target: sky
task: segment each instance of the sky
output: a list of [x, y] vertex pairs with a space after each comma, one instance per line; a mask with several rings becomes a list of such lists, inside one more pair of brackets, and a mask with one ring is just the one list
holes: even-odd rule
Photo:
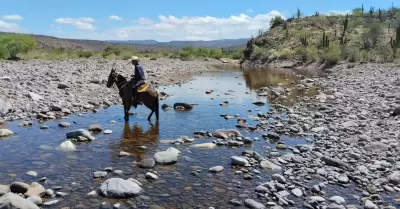
[[183, 40], [209, 40], [247, 38], [257, 34], [260, 29], [267, 30], [271, 19], [278, 15], [284, 18], [291, 18], [298, 8], [306, 15], [311, 15], [316, 11], [327, 14], [332, 12], [347, 13], [363, 4], [366, 11], [372, 6], [376, 8], [390, 8], [393, 1], [395, 6], [400, 6], [395, 0], [289, 0], [279, 1], [257, 0], [185, 0], [116, 0], [110, 1], [102, 0], [70, 0], [66, 1], [48, 0], [15, 0], [11, 1], [1, 0], [0, 15], [0, 31], [47, 35], [66, 38], [105, 40], [155, 40], [160, 41]]

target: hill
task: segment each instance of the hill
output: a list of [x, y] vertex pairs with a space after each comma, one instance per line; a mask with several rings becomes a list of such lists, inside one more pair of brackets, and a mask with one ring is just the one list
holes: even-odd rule
[[104, 41], [102, 40], [68, 39], [50, 36], [33, 34], [28, 34], [33, 37], [34, 37], [37, 42], [39, 48], [64, 49], [79, 50], [96, 51], [100, 51], [104, 49], [106, 45], [123, 46], [127, 46], [132, 47], [140, 51], [147, 51], [151, 52], [156, 51], [164, 51], [177, 50], [186, 46], [191, 46], [195, 47], [208, 48], [235, 47], [240, 45], [244, 45], [249, 39], [227, 39], [207, 41], [180, 41], [160, 42], [153, 40], [131, 40], [127, 41], [109, 40]]
[[220, 48], [233, 47], [242, 45], [246, 44], [249, 39], [250, 38], [243, 38], [241, 39], [223, 39], [219, 40], [203, 41], [178, 41], [160, 42], [153, 40], [131, 40], [125, 41], [109, 40], [106, 42], [113, 43], [117, 43], [122, 44], [120, 43], [139, 44], [144, 44], [153, 45], [168, 46], [180, 48], [187, 46], [199, 47], [204, 48]]
[[302, 17], [299, 9], [297, 17], [284, 20], [280, 17], [276, 17], [271, 20], [271, 27], [267, 32], [260, 31], [258, 36], [248, 41], [246, 49], [243, 51], [245, 59], [241, 63], [245, 65], [274, 65], [277, 63], [289, 63], [289, 67], [315, 63], [321, 64], [321, 68], [331, 66], [343, 60], [350, 62], [389, 62], [396, 61], [398, 52], [397, 49], [400, 45], [400, 9], [393, 7], [387, 10], [371, 8], [366, 12], [363, 7], [354, 9], [350, 15], [320, 15], [317, 11], [313, 16]]

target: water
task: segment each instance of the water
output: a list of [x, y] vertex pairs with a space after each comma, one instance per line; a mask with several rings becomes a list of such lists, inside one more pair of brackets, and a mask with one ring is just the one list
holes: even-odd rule
[[[281, 85], [287, 87], [294, 86], [299, 76], [289, 71], [242, 71], [235, 69], [226, 69], [222, 71], [205, 73], [192, 82], [178, 86], [172, 86], [158, 89], [172, 95], [159, 103], [172, 105], [176, 102], [184, 102], [197, 105], [190, 112], [179, 112], [172, 110], [160, 112], [160, 120], [158, 124], [148, 123], [147, 116], [151, 111], [143, 106], [130, 110], [137, 114], [130, 116], [130, 123], [123, 122], [123, 106], [113, 106], [106, 109], [99, 109], [98, 113], [88, 113], [80, 116], [72, 115], [66, 119], [51, 121], [40, 124], [34, 121], [32, 127], [19, 127], [20, 120], [4, 125], [15, 132], [13, 136], [0, 140], [0, 184], [10, 184], [15, 181], [32, 182], [44, 177], [50, 179], [42, 185], [46, 188], [62, 187], [61, 191], [69, 193], [67, 197], [55, 198], [61, 200], [54, 208], [68, 207], [99, 208], [102, 202], [121, 203], [121, 208], [128, 208], [132, 207], [147, 208], [152, 205], [158, 205], [168, 208], [207, 208], [211, 206], [218, 208], [230, 208], [228, 201], [233, 198], [240, 199], [247, 197], [254, 197], [254, 187], [270, 179], [271, 173], [263, 172], [252, 180], [244, 180], [242, 176], [234, 173], [241, 168], [230, 168], [230, 156], [241, 155], [243, 150], [254, 150], [264, 155], [267, 147], [272, 145], [261, 138], [261, 133], [241, 131], [244, 136], [259, 137], [260, 141], [239, 148], [223, 147], [207, 150], [190, 148], [190, 144], [210, 142], [214, 139], [198, 139], [194, 142], [176, 146], [167, 142], [183, 135], [191, 137], [194, 131], [210, 131], [235, 128], [236, 119], [225, 120], [220, 114], [238, 115], [248, 119], [249, 125], [256, 125], [257, 121], [249, 120], [259, 112], [267, 112], [270, 105], [256, 106], [251, 103], [258, 101], [268, 102], [268, 97], [257, 97], [256, 89], [266, 85]], [[87, 197], [87, 193], [98, 188], [103, 180], [93, 179], [93, 172], [112, 166], [114, 170], [123, 170], [122, 174], [109, 173], [107, 178], [118, 177], [126, 179], [132, 177], [142, 182], [145, 191], [143, 195], [135, 198], [115, 200], [101, 197]], [[92, 124], [100, 124], [103, 129], [109, 129], [113, 131], [111, 135], [97, 134], [94, 142], [77, 144], [77, 152], [64, 152], [54, 149], [65, 140], [65, 135], [68, 131], [80, 128], [87, 128]], [[145, 174], [148, 170], [138, 168], [134, 162], [152, 156], [157, 151], [165, 150], [171, 146], [179, 149], [182, 153], [177, 163], [169, 166], [157, 165], [153, 170], [158, 172], [160, 179], [155, 181], [145, 180]], [[282, 137], [286, 145], [304, 144], [308, 142], [301, 138]], [[300, 92], [294, 90], [292, 94], [279, 102], [288, 105], [294, 104]], [[208, 173], [208, 167], [223, 165], [226, 170], [217, 174]], [[66, 128], [57, 127], [60, 121], [68, 121], [73, 126]], [[38, 177], [31, 177], [24, 174], [31, 170], [38, 172]], [[130, 152], [133, 156], [118, 157], [120, 151]], [[311, 89], [303, 95], [315, 95], [316, 89]], [[46, 130], [39, 129], [40, 125], [46, 125], [51, 128]], [[219, 106], [223, 101], [229, 101], [229, 106]], [[200, 170], [200, 175], [194, 176], [191, 171]], [[213, 94], [204, 94], [208, 90], [214, 90]], [[112, 119], [117, 123], [109, 123]], [[147, 149], [140, 147], [145, 145]]]

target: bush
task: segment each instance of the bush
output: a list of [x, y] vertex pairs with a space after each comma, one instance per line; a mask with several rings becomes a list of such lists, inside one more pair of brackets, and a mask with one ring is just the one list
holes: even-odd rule
[[278, 26], [283, 25], [285, 21], [283, 19], [281, 16], [276, 16], [270, 20], [270, 29], [272, 29]]
[[7, 59], [8, 57], [8, 53], [7, 49], [3, 46], [0, 46], [0, 59]]
[[93, 53], [89, 51], [78, 51], [77, 54], [78, 57], [81, 58], [88, 58], [94, 55], [93, 54]]
[[18, 59], [17, 55], [21, 53], [25, 53], [35, 48], [36, 44], [36, 43], [35, 39], [28, 35], [20, 34], [4, 34], [0, 35], [0, 46], [2, 55], [0, 56], [4, 57], [4, 54], [8, 55], [6, 57], [10, 59]]
[[344, 46], [342, 49], [342, 57], [344, 60], [348, 60], [350, 62], [355, 62], [359, 60], [360, 60], [360, 56], [359, 49], [358, 50], [356, 46]]
[[330, 44], [330, 47], [331, 48], [322, 50], [321, 57], [320, 56], [321, 61], [326, 62], [327, 65], [331, 66], [337, 64], [341, 58], [341, 51], [339, 43], [332, 42], [334, 43]]
[[312, 47], [302, 47], [296, 48], [295, 53], [295, 54], [300, 56], [302, 61], [304, 62], [309, 61], [316, 61], [318, 58], [318, 52], [316, 47], [314, 46], [310, 46]]
[[292, 53], [290, 49], [285, 48], [281, 50], [278, 52], [278, 58], [282, 60], [289, 59], [291, 57]]

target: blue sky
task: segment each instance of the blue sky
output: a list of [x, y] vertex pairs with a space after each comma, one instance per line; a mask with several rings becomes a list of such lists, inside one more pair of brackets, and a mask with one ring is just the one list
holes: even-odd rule
[[[7, 1], [3, 0], [0, 10], [0, 31], [18, 32], [50, 35], [67, 38], [79, 38], [105, 40], [105, 39], [136, 40], [154, 39], [159, 41], [182, 40], [209, 40], [227, 38], [247, 38], [257, 33], [258, 29], [268, 29], [270, 19], [278, 14], [287, 18], [292, 16], [298, 7], [306, 14], [311, 14], [317, 11], [328, 13], [332, 11], [339, 12], [346, 12], [363, 4], [367, 11], [371, 5], [377, 8], [389, 8], [392, 4], [393, 0], [382, 0], [378, 1], [368, 0], [336, 0], [332, 1], [320, 0], [290, 0], [278, 1], [256, 0], [247, 1], [229, 0], [185, 0], [147, 0], [143, 1], [131, 0], [98, 1], [90, 0], [70, 0], [66, 1], [46, 0], [19, 0]], [[400, 2], [394, 5], [400, 7]]]

